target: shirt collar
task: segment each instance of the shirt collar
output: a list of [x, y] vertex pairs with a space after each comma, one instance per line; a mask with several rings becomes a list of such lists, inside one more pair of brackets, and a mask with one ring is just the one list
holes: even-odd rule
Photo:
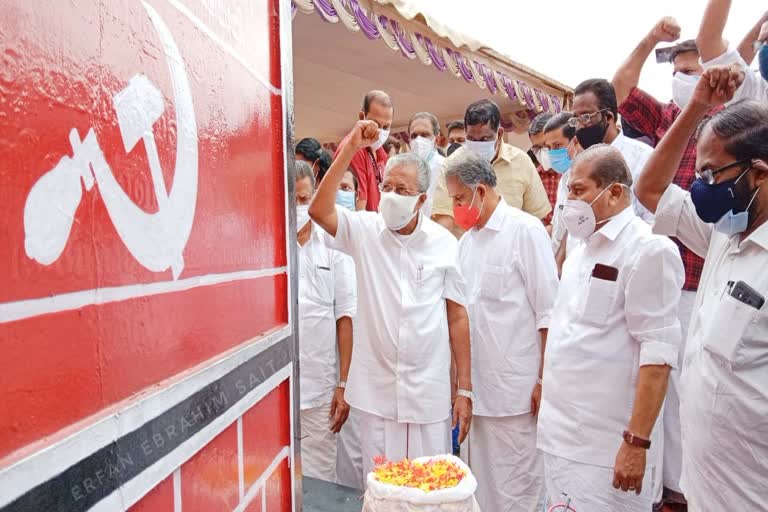
[[414, 232], [409, 235], [404, 236], [397, 233], [387, 228], [386, 224], [383, 220], [380, 213], [378, 214], [381, 218], [381, 228], [379, 232], [380, 235], [383, 235], [388, 232], [393, 238], [397, 240], [406, 242], [412, 240], [423, 232], [423, 216], [420, 210], [417, 212], [418, 218], [417, 224]]
[[311, 226], [310, 231], [310, 236], [307, 241], [303, 246], [297, 242], [298, 247], [306, 247], [310, 245], [315, 241], [322, 242], [321, 232], [321, 228], [315, 223], [310, 219]]
[[768, 222], [765, 222], [746, 238], [742, 243], [747, 242], [751, 242], [761, 246], [764, 250], [768, 250]]
[[625, 141], [626, 136], [624, 135], [622, 131], [619, 131], [618, 135], [617, 136], [611, 144], [611, 146], [616, 147], [622, 145]]
[[491, 163], [495, 163], [501, 159], [505, 161], [510, 164], [514, 156], [513, 151], [511, 146], [503, 141], [501, 140], [498, 157]]
[[596, 235], [600, 235], [611, 241], [615, 241], [618, 236], [621, 232], [632, 220], [635, 216], [632, 206], [626, 208], [607, 223], [599, 230], [595, 232]]
[[500, 200], [490, 217], [483, 228], [490, 229], [496, 231], [500, 231], [503, 224], [504, 217], [503, 213], [505, 208], [506, 208], [506, 204], [503, 198], [500, 198]]

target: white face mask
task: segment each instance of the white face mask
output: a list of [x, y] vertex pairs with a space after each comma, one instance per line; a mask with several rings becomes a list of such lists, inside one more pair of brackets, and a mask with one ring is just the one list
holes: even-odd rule
[[309, 205], [296, 205], [297, 230], [299, 231], [310, 221], [310, 217], [308, 211]]
[[414, 139], [412, 139], [410, 145], [412, 152], [421, 158], [426, 161], [430, 160], [435, 151], [435, 140], [420, 136], [419, 136]]
[[594, 233], [597, 225], [608, 222], [614, 218], [614, 216], [597, 222], [592, 206], [603, 193], [610, 188], [613, 184], [611, 184], [600, 192], [592, 202], [588, 203], [582, 200], [576, 199], [569, 199], [564, 203], [562, 211], [562, 219], [569, 234], [578, 239], [585, 239]]
[[683, 110], [690, 100], [700, 77], [697, 75], [687, 75], [681, 72], [678, 72], [673, 75], [672, 90], [673, 101]]
[[540, 149], [535, 155], [541, 166], [545, 171], [550, 170], [552, 167], [551, 160], [549, 154], [549, 150], [545, 148]]
[[492, 162], [494, 158], [496, 151], [496, 144], [497, 140], [489, 141], [474, 141], [468, 140], [465, 142], [465, 146], [467, 149], [476, 153], [490, 162]]
[[375, 151], [382, 147], [387, 140], [390, 134], [390, 129], [379, 129], [378, 134], [378, 140], [371, 145], [371, 148]]
[[384, 192], [381, 196], [379, 207], [379, 211], [388, 229], [396, 231], [406, 226], [414, 217], [417, 213], [415, 207], [421, 195], [411, 196], [405, 196], [397, 194], [394, 192]]

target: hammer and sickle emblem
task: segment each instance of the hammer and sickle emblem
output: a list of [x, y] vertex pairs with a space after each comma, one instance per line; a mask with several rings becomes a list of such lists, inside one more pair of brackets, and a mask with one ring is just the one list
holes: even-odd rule
[[82, 186], [89, 191], [96, 183], [115, 229], [132, 256], [148, 270], [162, 272], [170, 268], [174, 279], [178, 279], [184, 267], [183, 251], [188, 241], [195, 214], [198, 180], [198, 147], [197, 128], [190, 87], [181, 55], [168, 27], [152, 7], [143, 3], [159, 37], [168, 62], [176, 108], [177, 142], [174, 176], [169, 192], [166, 188], [153, 132], [153, 127], [165, 110], [162, 93], [144, 74], [134, 75], [123, 90], [114, 95], [113, 100], [126, 153], [130, 152], [140, 140], [144, 142], [158, 207], [157, 213], [146, 213], [135, 204], [119, 184], [105, 159], [92, 127], [82, 141], [74, 127], [69, 134], [73, 157], [65, 156], [35, 183], [26, 200], [24, 211], [25, 249], [28, 256], [44, 265], [50, 265], [59, 258], [67, 243], [76, 211], [82, 197]]

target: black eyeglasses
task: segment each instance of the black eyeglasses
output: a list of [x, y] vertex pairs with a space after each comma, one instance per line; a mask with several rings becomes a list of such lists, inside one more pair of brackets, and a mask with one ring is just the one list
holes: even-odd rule
[[711, 169], [704, 169], [700, 171], [696, 171], [696, 177], [699, 179], [703, 179], [707, 184], [711, 185], [715, 183], [715, 179], [717, 175], [725, 171], [734, 167], [741, 167], [743, 172], [751, 168], [752, 158], [739, 160], [713, 170]]

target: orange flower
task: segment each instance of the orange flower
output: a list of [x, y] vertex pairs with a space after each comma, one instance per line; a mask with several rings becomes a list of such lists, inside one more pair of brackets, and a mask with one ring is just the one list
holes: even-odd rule
[[416, 462], [406, 459], [396, 462], [387, 461], [382, 455], [374, 458], [375, 467], [374, 474], [378, 481], [397, 486], [417, 488], [425, 492], [454, 487], [466, 476], [465, 471], [452, 462], [444, 459], [435, 459], [424, 463]]

